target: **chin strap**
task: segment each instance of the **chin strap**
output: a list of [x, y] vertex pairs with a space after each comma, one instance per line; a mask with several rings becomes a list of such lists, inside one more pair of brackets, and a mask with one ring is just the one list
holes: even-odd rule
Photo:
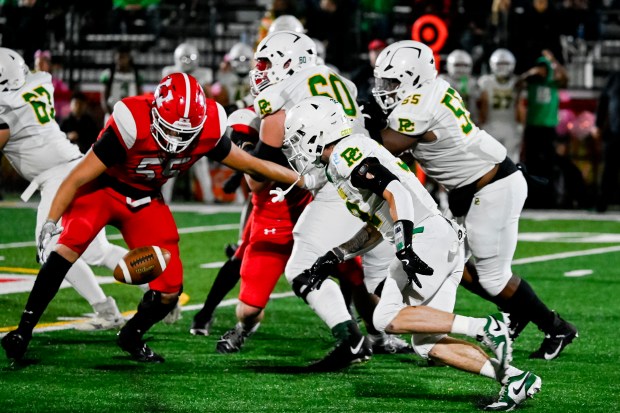
[[293, 183], [285, 190], [284, 190], [279, 187], [276, 188], [269, 191], [269, 194], [273, 196], [271, 200], [272, 203], [282, 202], [284, 199], [286, 194], [288, 194], [296, 185], [300, 180], [302, 175], [298, 175], [298, 176], [297, 180]]

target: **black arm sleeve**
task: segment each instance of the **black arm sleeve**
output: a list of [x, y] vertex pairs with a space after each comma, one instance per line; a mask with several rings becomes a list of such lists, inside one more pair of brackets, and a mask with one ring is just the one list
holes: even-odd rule
[[271, 146], [260, 140], [259, 140], [255, 150], [254, 151], [254, 156], [261, 159], [271, 161], [280, 165], [287, 166], [288, 168], [288, 163], [286, 158], [282, 151], [282, 149]]
[[96, 156], [108, 167], [124, 162], [126, 158], [126, 150], [120, 142], [120, 137], [118, 137], [112, 127], [108, 127], [103, 133], [100, 139], [95, 142], [92, 148]]
[[9, 125], [8, 124], [0, 123], [0, 130], [4, 130], [9, 129]]
[[361, 189], [368, 189], [378, 196], [383, 197], [383, 192], [391, 181], [399, 179], [396, 176], [380, 163], [378, 159], [374, 157], [367, 157], [352, 171], [351, 178], [351, 182], [354, 187]]
[[224, 135], [220, 139], [214, 148], [213, 148], [205, 155], [210, 159], [215, 161], [220, 162], [227, 157], [230, 152], [232, 148], [232, 142], [228, 136]]

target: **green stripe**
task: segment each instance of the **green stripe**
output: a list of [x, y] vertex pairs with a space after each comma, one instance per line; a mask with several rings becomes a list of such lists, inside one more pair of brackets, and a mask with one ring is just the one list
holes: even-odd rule
[[422, 227], [418, 227], [414, 228], [412, 234], [414, 234], [423, 233], [424, 231], [424, 226], [420, 226]]

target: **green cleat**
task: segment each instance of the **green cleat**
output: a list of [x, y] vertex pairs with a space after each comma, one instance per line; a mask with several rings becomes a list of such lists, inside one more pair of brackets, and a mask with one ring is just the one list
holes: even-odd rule
[[512, 376], [508, 376], [506, 383], [501, 390], [497, 401], [485, 407], [485, 411], [512, 411], [517, 406], [540, 391], [542, 383], [540, 377], [530, 372], [520, 372], [522, 373]]

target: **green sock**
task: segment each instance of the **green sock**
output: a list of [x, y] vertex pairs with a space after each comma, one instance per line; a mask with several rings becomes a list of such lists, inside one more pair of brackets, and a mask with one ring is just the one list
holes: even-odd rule
[[355, 322], [352, 320], [348, 320], [346, 321], [338, 324], [331, 329], [333, 336], [339, 341], [343, 341], [348, 339], [351, 333], [350, 332], [350, 326]]

